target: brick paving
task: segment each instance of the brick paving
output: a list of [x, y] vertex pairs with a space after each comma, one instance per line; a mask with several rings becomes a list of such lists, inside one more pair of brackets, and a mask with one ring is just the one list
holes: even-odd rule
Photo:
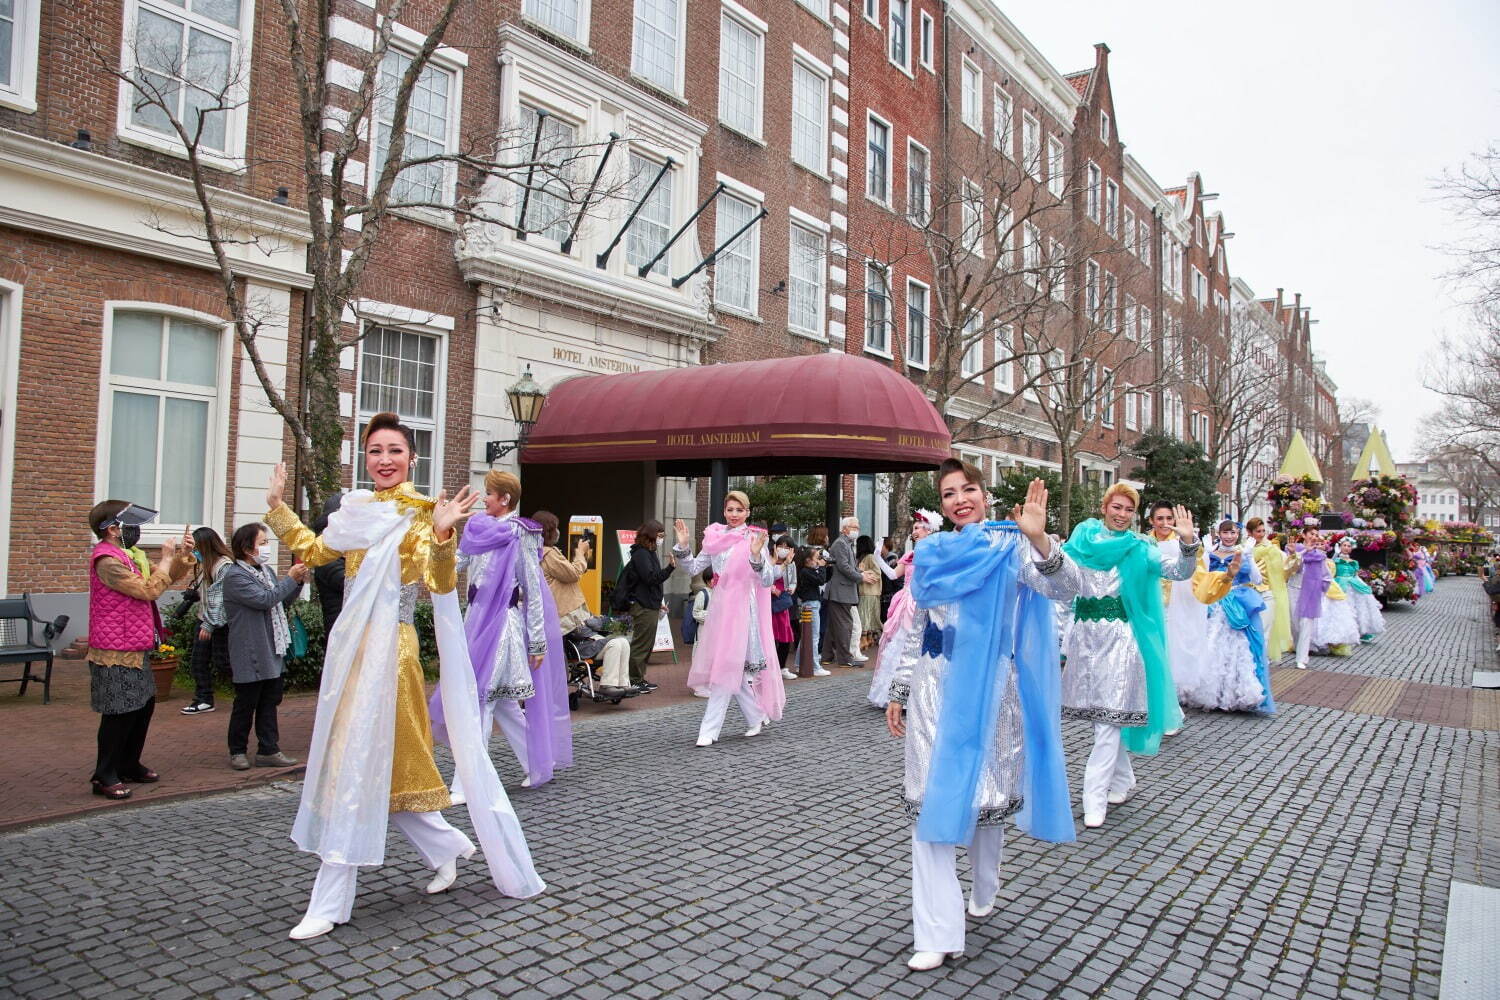
[[[352, 923], [305, 945], [284, 939], [305, 901], [316, 863], [286, 840], [298, 789], [294, 781], [223, 795], [102, 813], [0, 836], [0, 994], [28, 997], [587, 997], [1221, 997], [1437, 997], [1449, 880], [1500, 886], [1500, 734], [1291, 702], [1274, 718], [1196, 712], [1158, 758], [1136, 760], [1141, 791], [1073, 845], [1043, 845], [1018, 836], [1008, 843], [1000, 905], [987, 921], [971, 921], [967, 958], [933, 974], [909, 974], [908, 827], [898, 807], [900, 748], [862, 698], [868, 678], [861, 673], [792, 687], [786, 720], [752, 741], [733, 736], [705, 751], [691, 746], [699, 709], [694, 703], [603, 715], [578, 728], [578, 765], [559, 782], [513, 795], [548, 891], [533, 901], [502, 900], [484, 883], [478, 862], [465, 864], [456, 889], [436, 898], [420, 894], [426, 875], [404, 841], [393, 837], [388, 864], [363, 876]], [[1404, 681], [1416, 656], [1397, 631], [1359, 655], [1371, 674], [1384, 654]], [[1473, 602], [1446, 588], [1426, 600], [1475, 607], [1446, 628], [1490, 635]], [[1090, 736], [1087, 725], [1064, 724], [1075, 794]], [[508, 783], [519, 777], [503, 751], [496, 754]]]

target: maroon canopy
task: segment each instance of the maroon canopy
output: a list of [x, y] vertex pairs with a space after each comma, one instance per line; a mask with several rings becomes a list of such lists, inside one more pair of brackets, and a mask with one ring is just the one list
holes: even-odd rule
[[707, 475], [713, 458], [727, 460], [729, 474], [851, 473], [933, 469], [950, 454], [950, 434], [936, 410], [914, 385], [881, 363], [840, 353], [825, 354], [634, 373], [570, 378], [552, 389], [522, 452], [523, 463], [657, 462], [659, 475]]

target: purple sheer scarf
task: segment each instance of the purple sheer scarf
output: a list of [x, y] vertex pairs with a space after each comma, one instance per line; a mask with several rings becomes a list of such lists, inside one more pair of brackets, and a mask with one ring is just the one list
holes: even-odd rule
[[1330, 581], [1328, 570], [1326, 553], [1319, 549], [1308, 547], [1301, 551], [1302, 577], [1295, 614], [1297, 618], [1314, 619], [1321, 617], [1323, 599]]
[[573, 762], [573, 752], [566, 666], [559, 620], [551, 588], [544, 583], [540, 590], [545, 612], [546, 655], [541, 665], [531, 672], [536, 694], [524, 703], [527, 732], [528, 771], [532, 788], [552, 779], [555, 770], [570, 767]]

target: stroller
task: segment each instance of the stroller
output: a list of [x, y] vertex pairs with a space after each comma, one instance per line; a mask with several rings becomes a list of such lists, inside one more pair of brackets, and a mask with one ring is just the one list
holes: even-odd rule
[[576, 710], [585, 695], [596, 703], [606, 701], [616, 705], [626, 698], [637, 696], [640, 692], [630, 685], [628, 676], [629, 638], [625, 635], [605, 635], [612, 619], [597, 615], [563, 637], [564, 651], [567, 659], [570, 709]]

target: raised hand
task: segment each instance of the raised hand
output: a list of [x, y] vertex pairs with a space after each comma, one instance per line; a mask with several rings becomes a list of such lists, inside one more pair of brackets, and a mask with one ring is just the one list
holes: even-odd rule
[[1242, 565], [1243, 559], [1243, 552], [1237, 552], [1232, 558], [1228, 565], [1228, 573], [1232, 576], [1237, 575]]
[[265, 495], [268, 510], [275, 510], [283, 504], [283, 496], [286, 484], [286, 467], [284, 462], [275, 464]]
[[679, 518], [674, 520], [674, 529], [676, 537], [676, 543], [678, 548], [690, 550], [692, 540], [686, 523], [683, 519]]
[[1186, 507], [1177, 504], [1173, 509], [1175, 524], [1175, 529], [1182, 542], [1189, 544], [1196, 542], [1197, 534], [1191, 514]]
[[752, 529], [750, 541], [750, 557], [752, 561], [759, 561], [764, 549], [768, 537], [766, 533], [757, 529]]
[[1028, 485], [1025, 501], [1013, 513], [1013, 517], [1021, 531], [1044, 558], [1051, 554], [1051, 541], [1046, 532], [1046, 524], [1048, 492], [1044, 481], [1036, 477]]
[[436, 499], [433, 510], [433, 526], [434, 538], [438, 541], [446, 541], [455, 526], [473, 514], [482, 497], [476, 490], [466, 484], [450, 501], [446, 489], [442, 490]]

